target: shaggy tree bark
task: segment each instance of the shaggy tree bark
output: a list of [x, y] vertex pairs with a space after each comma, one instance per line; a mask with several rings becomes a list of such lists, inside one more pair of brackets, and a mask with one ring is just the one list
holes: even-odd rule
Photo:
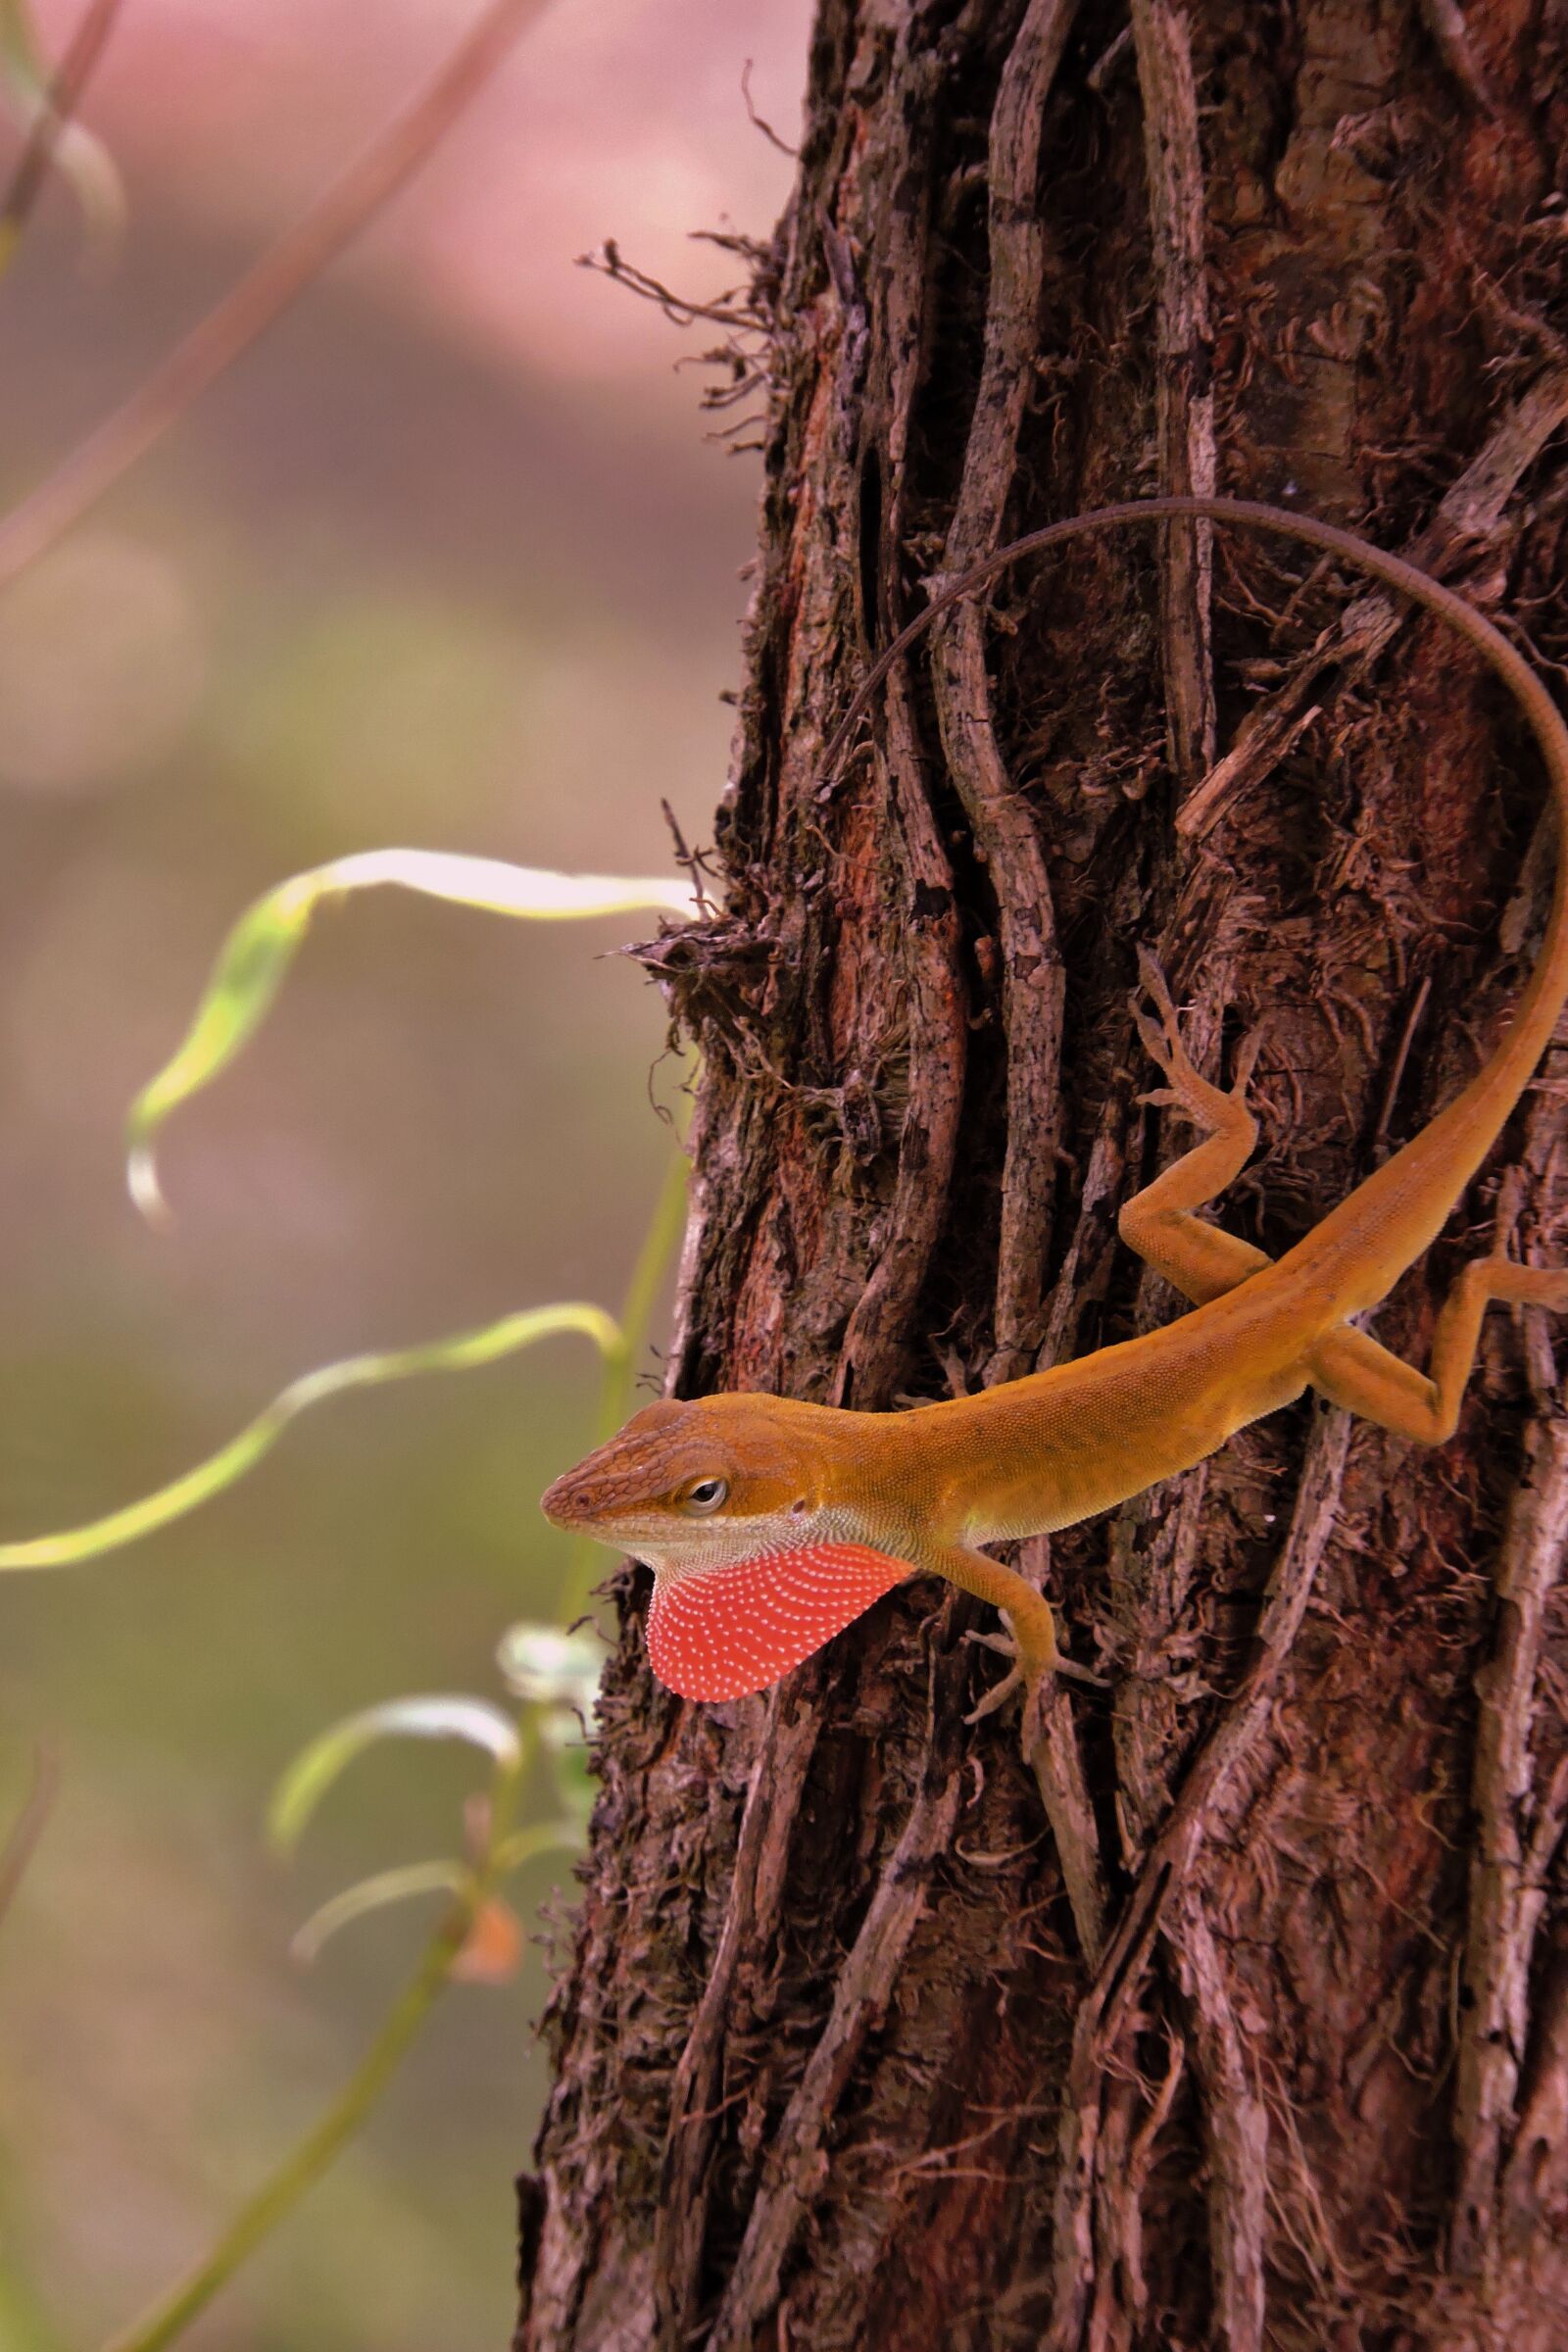
[[[1568, 8], [1547, 0], [821, 0], [797, 196], [756, 278], [770, 384], [761, 546], [733, 778], [719, 817], [724, 912], [648, 953], [705, 1060], [673, 1393], [746, 1387], [876, 1408], [1014, 1376], [1181, 1311], [1115, 1241], [1116, 1205], [1188, 1138], [1138, 1101], [1152, 1080], [1128, 1017], [1139, 942], [1160, 954], [1210, 1072], [1256, 1027], [1263, 1152], [1216, 1214], [1277, 1253], [1464, 1081], [1539, 939], [1549, 852], [1539, 768], [1495, 691], [1447, 633], [1281, 542], [1179, 525], [1072, 545], [942, 622], [891, 678], [841, 775], [821, 783], [821, 751], [857, 681], [941, 572], [1047, 518], [1158, 489], [1208, 486], [1306, 507], [1454, 576], [1545, 662], [1563, 659], [1568, 349], [1551, 324], [1567, 263]], [[1122, 1510], [1024, 1551], [1107, 1691], [1057, 1689], [1043, 1793], [1019, 1762], [1014, 1719], [963, 1720], [999, 1671], [974, 1603], [915, 1579], [771, 1694], [726, 1707], [682, 1705], [650, 1680], [639, 1629], [647, 1579], [625, 1573], [583, 1908], [549, 2024], [557, 2082], [522, 2205], [527, 2352], [742, 2348], [1559, 2346], [1568, 2338], [1568, 1620], [1557, 1580], [1568, 1523], [1568, 1443], [1544, 1320], [1494, 1312], [1458, 1439], [1423, 1454], [1306, 1400]], [[1443, 1287], [1500, 1219], [1530, 1253], [1565, 1248], [1560, 1052], [1440, 1245], [1379, 1316], [1380, 1337], [1421, 1360]]]

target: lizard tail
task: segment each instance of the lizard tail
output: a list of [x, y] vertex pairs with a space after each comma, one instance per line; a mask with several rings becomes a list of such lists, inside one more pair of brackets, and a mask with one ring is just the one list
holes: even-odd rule
[[1174, 516], [1211, 519], [1281, 535], [1323, 551], [1400, 593], [1452, 627], [1502, 680], [1534, 734], [1545, 762], [1558, 828], [1554, 891], [1542, 951], [1501, 1041], [1480, 1072], [1437, 1117], [1316, 1225], [1278, 1264], [1296, 1271], [1338, 1317], [1375, 1303], [1436, 1236], [1518, 1100], [1554, 1031], [1568, 989], [1568, 728], [1541, 678], [1505, 636], [1466, 599], [1417, 566], [1339, 527], [1265, 504], [1227, 497], [1192, 495], [1150, 498], [1102, 508], [1044, 526], [995, 551], [940, 585], [924, 610], [903, 629], [869, 670], [828, 744], [822, 761], [822, 786], [829, 787], [859, 720], [894, 662], [943, 614], [1015, 562], [1073, 538]]

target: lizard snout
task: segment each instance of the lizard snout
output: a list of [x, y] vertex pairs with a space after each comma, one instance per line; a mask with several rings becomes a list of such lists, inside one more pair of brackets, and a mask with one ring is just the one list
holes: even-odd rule
[[596, 1492], [596, 1482], [583, 1479], [579, 1468], [567, 1472], [551, 1484], [541, 1498], [540, 1509], [554, 1525], [568, 1529], [580, 1526], [594, 1515], [593, 1504], [604, 1500], [604, 1496]]

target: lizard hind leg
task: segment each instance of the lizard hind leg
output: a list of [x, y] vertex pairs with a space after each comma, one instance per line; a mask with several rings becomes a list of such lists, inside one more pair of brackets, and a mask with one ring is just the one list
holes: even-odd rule
[[1537, 1268], [1510, 1259], [1499, 1250], [1466, 1264], [1446, 1297], [1434, 1331], [1429, 1373], [1421, 1373], [1363, 1333], [1347, 1326], [1328, 1334], [1304, 1360], [1312, 1385], [1330, 1400], [1413, 1443], [1438, 1446], [1453, 1436], [1477, 1351], [1486, 1308], [1493, 1301], [1536, 1305], [1568, 1314], [1568, 1269]]
[[1194, 1302], [1200, 1303], [1231, 1289], [1270, 1261], [1261, 1250], [1199, 1218], [1194, 1212], [1234, 1182], [1256, 1146], [1257, 1124], [1245, 1100], [1259, 1042], [1255, 1031], [1244, 1040], [1238, 1053], [1234, 1085], [1229, 1093], [1203, 1079], [1191, 1063], [1181, 1037], [1179, 1019], [1158, 961], [1147, 948], [1139, 948], [1141, 991], [1132, 1004], [1134, 1019], [1146, 1049], [1167, 1082], [1140, 1100], [1176, 1109], [1200, 1130], [1203, 1139], [1121, 1207], [1117, 1227], [1125, 1244]]

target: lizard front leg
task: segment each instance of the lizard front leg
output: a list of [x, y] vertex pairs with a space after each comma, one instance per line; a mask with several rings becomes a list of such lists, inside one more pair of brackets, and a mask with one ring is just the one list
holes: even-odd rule
[[1024, 1696], [1023, 1748], [1031, 1757], [1042, 1737], [1041, 1711], [1046, 1685], [1054, 1672], [1061, 1671], [1099, 1686], [1100, 1679], [1060, 1654], [1052, 1605], [1038, 1590], [1014, 1570], [968, 1546], [953, 1545], [933, 1555], [922, 1564], [1000, 1610], [1009, 1630], [1006, 1637], [982, 1635], [975, 1638], [1011, 1658], [1010, 1672], [985, 1695], [966, 1720], [971, 1723], [1001, 1707], [1021, 1687]]

